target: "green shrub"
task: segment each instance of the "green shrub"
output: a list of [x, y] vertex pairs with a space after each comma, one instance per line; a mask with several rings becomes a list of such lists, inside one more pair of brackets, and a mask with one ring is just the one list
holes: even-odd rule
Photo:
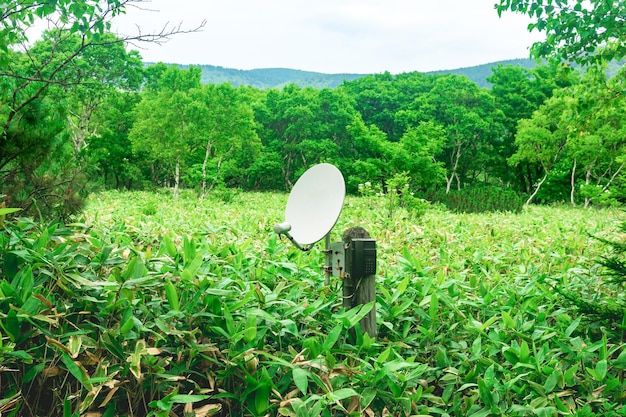
[[[623, 399], [623, 380], [626, 367], [626, 344], [614, 341], [603, 328], [592, 329], [563, 306], [551, 285], [579, 271], [591, 271], [603, 245], [585, 233], [611, 231], [620, 212], [532, 206], [521, 214], [458, 215], [447, 211], [430, 211], [417, 223], [397, 214], [391, 228], [376, 215], [387, 217], [384, 197], [348, 197], [337, 229], [362, 223], [377, 239], [378, 263], [376, 308], [379, 337], [375, 340], [356, 331], [356, 342], [347, 336], [372, 306], [344, 311], [340, 279], [324, 286], [321, 249], [301, 253], [271, 232], [274, 222], [283, 218], [285, 194], [241, 193], [234, 204], [215, 204], [220, 200], [183, 194], [176, 203], [166, 194], [108, 192], [91, 196], [85, 215], [67, 226], [10, 217], [0, 229], [0, 412], [9, 416], [81, 416], [90, 414], [138, 416], [201, 415], [258, 416], [266, 415], [343, 417], [361, 415], [505, 416], [618, 415]], [[144, 212], [156, 203], [154, 215]]]
[[361, 195], [374, 201], [379, 200], [380, 204], [384, 209], [387, 214], [387, 220], [391, 220], [401, 207], [405, 210], [408, 217], [412, 219], [417, 219], [422, 217], [430, 206], [429, 202], [416, 196], [411, 190], [409, 185], [410, 179], [408, 173], [404, 172], [398, 173], [391, 177], [386, 183], [386, 192], [383, 191], [381, 185], [373, 185], [369, 182], [358, 184], [358, 190]]
[[[579, 314], [592, 324], [592, 328], [609, 329], [617, 340], [622, 341], [626, 340], [626, 243], [623, 238], [622, 241], [597, 238], [602, 242], [608, 245], [611, 253], [598, 261], [602, 268], [596, 273], [589, 276], [581, 276], [577, 282], [557, 287], [557, 291], [564, 297], [566, 305], [575, 307]], [[622, 223], [618, 229], [622, 234], [626, 233], [626, 223]]]
[[492, 186], [486, 186], [484, 187], [478, 187], [464, 188], [460, 190], [453, 190], [446, 194], [444, 191], [433, 193], [427, 197], [432, 201], [443, 204], [451, 210], [455, 212], [473, 213], [492, 212], [509, 212], [520, 213], [525, 203], [524, 199], [513, 190]]

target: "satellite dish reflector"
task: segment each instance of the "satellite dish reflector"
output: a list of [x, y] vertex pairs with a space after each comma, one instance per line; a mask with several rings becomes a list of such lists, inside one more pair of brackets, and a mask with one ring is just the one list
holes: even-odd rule
[[342, 209], [345, 196], [345, 182], [342, 174], [333, 164], [323, 163], [309, 168], [296, 182], [288, 198], [285, 214], [285, 222], [280, 225], [280, 229], [290, 228], [289, 233], [294, 241], [302, 245], [308, 245], [316, 243], [328, 234], [337, 221]]

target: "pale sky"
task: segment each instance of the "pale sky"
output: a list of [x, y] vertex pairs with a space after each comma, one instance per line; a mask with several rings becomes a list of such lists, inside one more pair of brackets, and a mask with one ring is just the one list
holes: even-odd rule
[[327, 73], [366, 73], [428, 71], [460, 68], [516, 58], [527, 58], [533, 42], [542, 39], [542, 34], [527, 32], [529, 18], [508, 12], [499, 18], [494, 8], [495, 0], [218, 0], [153, 0], [142, 4], [143, 10], [130, 6], [125, 16], [117, 16], [113, 22], [114, 31], [129, 35], [136, 34], [138, 24], [143, 33], [158, 31], [165, 25], [192, 28], [207, 20], [202, 32], [178, 35], [162, 46], [145, 44], [139, 50], [145, 62], [212, 65], [238, 69], [286, 68]]

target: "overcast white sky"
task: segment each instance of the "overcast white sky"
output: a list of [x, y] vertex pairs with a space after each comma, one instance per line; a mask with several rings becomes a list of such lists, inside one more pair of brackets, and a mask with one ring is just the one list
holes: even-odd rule
[[386, 71], [393, 73], [450, 69], [478, 65], [506, 59], [527, 58], [529, 47], [543, 36], [526, 30], [530, 19], [524, 16], [508, 13], [499, 18], [494, 8], [495, 0], [217, 0], [153, 0], [142, 5], [145, 10], [129, 7], [126, 15], [114, 18], [114, 27], [120, 34], [135, 34], [137, 24], [144, 33], [160, 29], [166, 24], [191, 28], [206, 20], [206, 26], [198, 33], [178, 35], [164, 45], [143, 45], [144, 49], [139, 49], [144, 61], [186, 64], [206, 64], [238, 69], [273, 68], [287, 68], [328, 73], [380, 73]]

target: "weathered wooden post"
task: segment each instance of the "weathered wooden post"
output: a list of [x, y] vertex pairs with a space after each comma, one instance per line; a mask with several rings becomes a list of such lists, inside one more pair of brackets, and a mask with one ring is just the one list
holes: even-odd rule
[[[343, 276], [343, 307], [348, 309], [375, 301], [376, 297], [375, 281], [376, 267], [376, 247], [375, 240], [371, 239], [369, 233], [363, 228], [358, 226], [347, 229], [343, 234], [342, 238], [345, 250], [345, 272]], [[376, 338], [377, 334], [376, 317], [376, 310], [375, 305], [370, 311], [359, 323], [363, 334], [367, 333], [372, 338]]]

